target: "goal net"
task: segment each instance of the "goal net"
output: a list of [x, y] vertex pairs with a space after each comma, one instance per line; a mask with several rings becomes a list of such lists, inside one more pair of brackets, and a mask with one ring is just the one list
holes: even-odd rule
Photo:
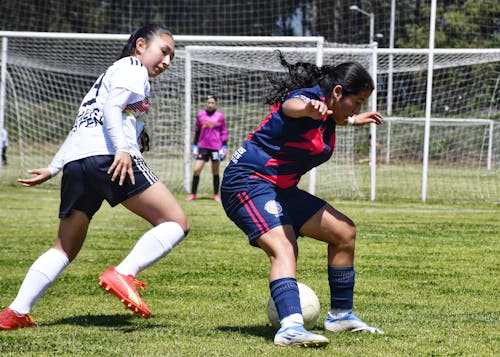
[[[376, 158], [370, 157], [370, 128], [338, 127], [337, 142], [333, 159], [318, 168], [315, 175], [306, 175], [300, 185], [330, 199], [369, 199], [373, 182], [370, 161], [376, 159], [376, 199], [419, 200], [422, 187], [425, 106], [428, 99], [426, 81], [428, 52], [378, 49], [360, 48], [342, 48], [323, 42], [321, 38], [248, 38], [176, 36], [176, 58], [167, 73], [152, 81], [151, 110], [146, 120], [146, 128], [152, 140], [151, 150], [145, 154], [147, 162], [173, 192], [186, 192], [190, 185], [193, 164], [189, 151], [192, 140], [196, 113], [205, 106], [206, 95], [211, 94], [218, 96], [218, 108], [226, 114], [230, 138], [228, 151], [234, 151], [269, 112], [263, 100], [269, 89], [268, 73], [282, 71], [273, 50], [280, 48], [290, 62], [302, 60], [319, 64], [357, 61], [376, 74], [376, 104], [366, 103], [364, 110], [377, 109], [385, 116], [386, 122], [376, 130]], [[46, 167], [72, 126], [81, 100], [94, 81], [117, 57], [128, 36], [116, 35], [86, 35], [52, 34], [48, 37], [28, 35], [4, 37], [2, 71], [5, 67], [3, 119], [4, 125], [9, 131], [8, 165], [0, 168], [0, 183], [12, 183], [29, 168]], [[433, 79], [428, 200], [456, 202], [465, 201], [500, 202], [500, 151], [499, 147], [500, 87], [500, 54], [499, 50], [451, 52], [436, 49]], [[210, 195], [212, 190], [210, 167], [206, 166], [202, 174], [198, 193]], [[58, 179], [49, 181], [47, 185], [58, 185]]]

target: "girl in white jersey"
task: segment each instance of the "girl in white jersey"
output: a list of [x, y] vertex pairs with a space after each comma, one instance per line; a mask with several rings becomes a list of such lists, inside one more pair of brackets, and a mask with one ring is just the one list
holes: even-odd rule
[[127, 257], [115, 267], [111, 267], [100, 275], [99, 284], [123, 302], [128, 309], [145, 318], [150, 318], [150, 311], [136, 290], [136, 284], [144, 290], [145, 284], [135, 279], [137, 274], [166, 255], [187, 235], [189, 228], [187, 217], [172, 195], [145, 163], [138, 145], [138, 140], [144, 124], [136, 119], [147, 112], [150, 87], [149, 78], [158, 76], [168, 68], [174, 56], [174, 40], [172, 34], [162, 26], [153, 24], [144, 26], [133, 33], [124, 48], [121, 57], [98, 78], [83, 100], [73, 128], [48, 168], [29, 170], [36, 177], [17, 180], [25, 186], [39, 185], [63, 170], [61, 185], [60, 222], [57, 238], [53, 247], [39, 257], [30, 268], [15, 299], [0, 315], [0, 329], [7, 330], [36, 325], [29, 313], [32, 307], [70, 262], [76, 257], [84, 242], [90, 220], [105, 199], [112, 207], [120, 203], [131, 211], [147, 220], [153, 227], [140, 238]]

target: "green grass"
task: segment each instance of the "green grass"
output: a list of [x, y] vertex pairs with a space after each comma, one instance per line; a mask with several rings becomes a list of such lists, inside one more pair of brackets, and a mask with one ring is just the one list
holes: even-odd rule
[[[114, 297], [105, 293], [97, 284], [98, 275], [109, 266], [119, 263], [149, 225], [121, 207], [111, 209], [105, 203], [92, 222], [86, 243], [80, 254], [34, 307], [32, 314], [39, 324], [38, 328], [0, 332], [0, 356], [34, 355], [95, 356], [321, 356], [499, 356], [499, 331], [500, 210], [494, 205], [469, 206], [384, 202], [331, 202], [357, 223], [358, 231], [356, 259], [357, 280], [354, 309], [360, 317], [384, 330], [386, 335], [338, 334], [325, 333], [332, 343], [323, 349], [282, 348], [273, 345], [274, 330], [268, 325], [265, 308], [269, 293], [267, 279], [269, 264], [263, 252], [249, 246], [244, 236], [226, 217], [220, 205], [209, 199], [189, 202], [178, 196], [190, 219], [193, 231], [171, 254], [138, 276], [150, 285], [142, 294], [152, 311], [152, 319], [145, 320], [134, 316]], [[25, 188], [0, 185], [0, 303], [2, 307], [11, 303], [30, 264], [52, 245], [57, 229], [58, 191], [42, 187]], [[298, 278], [316, 291], [322, 304], [321, 320], [316, 331], [322, 333], [321, 323], [328, 308], [329, 298], [324, 244], [301, 237]]]

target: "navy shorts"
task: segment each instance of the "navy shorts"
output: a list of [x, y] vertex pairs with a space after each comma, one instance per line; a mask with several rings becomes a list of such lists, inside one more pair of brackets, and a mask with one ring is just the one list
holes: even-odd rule
[[257, 246], [255, 240], [273, 228], [284, 225], [292, 225], [298, 238], [300, 230], [304, 223], [326, 205], [326, 201], [296, 187], [285, 189], [280, 189], [269, 183], [257, 183], [249, 186], [246, 191], [233, 192], [221, 191], [221, 198], [224, 209], [227, 215], [248, 237], [250, 244]]
[[128, 174], [122, 186], [118, 184], [119, 180], [111, 181], [111, 174], [106, 173], [114, 160], [114, 155], [100, 155], [85, 158], [67, 163], [63, 169], [63, 175], [61, 183], [61, 198], [59, 214], [59, 218], [68, 217], [74, 209], [85, 212], [90, 220], [100, 207], [104, 199], [113, 207], [134, 195], [143, 191], [158, 181], [158, 177], [149, 169], [142, 157], [132, 157], [132, 162], [135, 180], [135, 186], [131, 183]]
[[196, 160], [202, 160], [206, 162], [210, 161], [208, 160], [215, 161], [222, 161], [221, 155], [219, 154], [219, 150], [215, 150], [202, 148], [198, 148], [198, 155], [196, 156]]

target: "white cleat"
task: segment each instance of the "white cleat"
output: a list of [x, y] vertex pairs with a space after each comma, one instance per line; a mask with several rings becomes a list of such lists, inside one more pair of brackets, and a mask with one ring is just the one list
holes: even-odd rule
[[354, 332], [373, 333], [384, 334], [383, 331], [375, 327], [370, 326], [355, 316], [352, 312], [345, 314], [340, 317], [335, 317], [329, 312], [325, 320], [324, 325], [325, 329], [334, 333], [346, 331]]
[[275, 336], [274, 340], [274, 344], [281, 346], [287, 346], [296, 345], [306, 347], [318, 347], [325, 346], [329, 344], [329, 340], [324, 336], [312, 333], [304, 329], [303, 326], [293, 326], [287, 328], [278, 330]]

